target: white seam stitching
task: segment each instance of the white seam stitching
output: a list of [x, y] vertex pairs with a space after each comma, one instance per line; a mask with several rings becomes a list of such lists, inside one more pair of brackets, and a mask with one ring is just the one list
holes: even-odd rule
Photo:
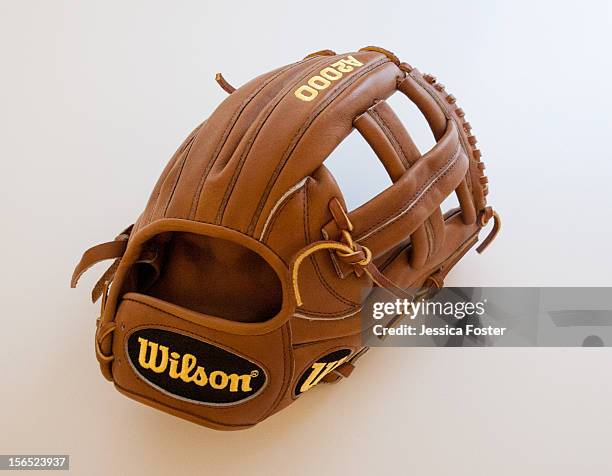
[[363, 236], [359, 237], [354, 241], [362, 241], [366, 239], [398, 219], [410, 211], [414, 207], [415, 203], [423, 197], [431, 188], [434, 183], [456, 163], [460, 155], [460, 149], [458, 149], [453, 160], [448, 163], [444, 168], [440, 170], [423, 190], [422, 192], [413, 199], [404, 210], [369, 232]]
[[293, 316], [297, 318], [308, 320], [319, 320], [323, 321], [334, 320], [340, 320], [345, 319], [349, 317], [351, 317], [359, 313], [362, 309], [361, 307], [356, 310], [356, 311], [337, 317], [312, 317], [304, 315], [305, 314], [294, 313]]
[[285, 201], [294, 193], [298, 190], [305, 185], [310, 176], [307, 176], [299, 182], [286, 191], [279, 199], [275, 204], [268, 216], [265, 223], [261, 233], [259, 237], [260, 242], [264, 236], [271, 221], [281, 204]]

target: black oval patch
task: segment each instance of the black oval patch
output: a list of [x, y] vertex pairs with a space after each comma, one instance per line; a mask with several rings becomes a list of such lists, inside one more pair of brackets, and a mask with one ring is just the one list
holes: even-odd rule
[[132, 367], [145, 381], [159, 390], [174, 397], [195, 403], [213, 405], [229, 405], [236, 404], [253, 397], [265, 386], [267, 379], [265, 371], [259, 366], [243, 357], [211, 344], [185, 335], [159, 328], [142, 328], [129, 335], [127, 342], [127, 353]]
[[345, 362], [351, 353], [351, 349], [340, 349], [317, 359], [301, 376], [297, 383], [294, 391], [295, 395], [299, 395], [318, 384], [323, 377]]

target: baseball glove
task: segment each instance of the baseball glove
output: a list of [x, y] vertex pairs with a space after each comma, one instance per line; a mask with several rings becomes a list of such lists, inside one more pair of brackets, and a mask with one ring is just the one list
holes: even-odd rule
[[[493, 218], [493, 229], [477, 250], [482, 252], [499, 230], [499, 217], [486, 204], [487, 182], [474, 135], [454, 97], [431, 75], [423, 74], [382, 48], [368, 47], [346, 55], [325, 50], [258, 77], [236, 90], [218, 74], [217, 81], [229, 94], [212, 115], [189, 135], [165, 168], [140, 218], [113, 240], [87, 250], [73, 273], [72, 287], [87, 268], [102, 260], [115, 259], [93, 290], [93, 300], [103, 299], [95, 337], [95, 350], [103, 374], [121, 392], [138, 401], [211, 428], [228, 430], [248, 428], [283, 408], [320, 382], [333, 382], [348, 376], [365, 349], [360, 338], [360, 308], [368, 291], [380, 285], [402, 296], [406, 288], [439, 288], [448, 272], [477, 241], [480, 230]], [[354, 128], [364, 137], [389, 174], [393, 185], [356, 209], [348, 212], [341, 191], [323, 161]], [[422, 155], [386, 100], [398, 90], [415, 103], [425, 117], [437, 142], [433, 148]], [[460, 206], [443, 214], [440, 208], [442, 201], [455, 192]]]

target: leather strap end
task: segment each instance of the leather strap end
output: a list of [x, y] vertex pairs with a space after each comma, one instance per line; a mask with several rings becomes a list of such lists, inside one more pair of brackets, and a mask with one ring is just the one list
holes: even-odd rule
[[229, 94], [231, 94], [237, 89], [234, 87], [226, 81], [222, 74], [223, 73], [218, 73], [215, 75], [215, 79], [222, 89]]
[[95, 303], [102, 295], [104, 293], [107, 286], [107, 283], [111, 282], [115, 275], [116, 271], [119, 266], [120, 260], [116, 259], [113, 263], [104, 273], [101, 277], [96, 283], [93, 289], [91, 295], [92, 303]]
[[337, 53], [334, 51], [329, 49], [325, 49], [323, 50], [322, 50], [311, 53], [304, 57], [304, 60], [315, 57], [324, 56], [335, 56]]
[[348, 378], [354, 370], [355, 366], [349, 362], [345, 362], [333, 371], [327, 374], [323, 377], [322, 381], [326, 383], [335, 383], [344, 378]]
[[374, 46], [367, 46], [362, 48], [358, 51], [370, 51], [379, 53], [383, 54], [388, 58], [394, 63], [399, 66], [400, 65], [400, 61], [396, 55], [388, 50], [385, 49], [380, 47]]
[[82, 274], [94, 265], [104, 260], [120, 258], [124, 254], [127, 247], [127, 237], [123, 238], [124, 235], [120, 235], [122, 239], [115, 241], [103, 243], [92, 247], [84, 253], [80, 261], [75, 268], [70, 282], [71, 288], [75, 288]]

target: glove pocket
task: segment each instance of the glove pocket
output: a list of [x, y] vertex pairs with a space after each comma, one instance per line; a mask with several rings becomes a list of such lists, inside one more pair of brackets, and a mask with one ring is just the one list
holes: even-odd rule
[[128, 293], [123, 296], [116, 313], [113, 347], [114, 358], [112, 372], [117, 390], [136, 400], [169, 413], [212, 428], [229, 430], [246, 428], [262, 420], [271, 413], [287, 390], [292, 373], [292, 364], [288, 324], [284, 322], [272, 329], [259, 329], [248, 323], [233, 322], [196, 312], [151, 296], [135, 293]]

